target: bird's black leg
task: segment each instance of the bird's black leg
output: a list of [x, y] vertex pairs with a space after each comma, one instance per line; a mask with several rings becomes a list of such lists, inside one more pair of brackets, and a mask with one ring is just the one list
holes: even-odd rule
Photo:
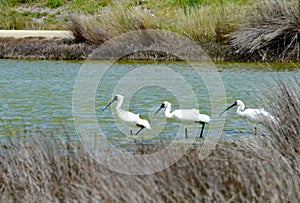
[[137, 134], [139, 133], [146, 127], [139, 125], [137, 126], [141, 127], [135, 134], [135, 135], [139, 135]]
[[185, 138], [188, 138], [187, 132], [187, 128], [185, 128]]
[[257, 135], [257, 128], [255, 126], [254, 131], [254, 135]]
[[131, 129], [130, 131], [130, 135], [133, 135], [133, 133]]
[[202, 123], [202, 126], [199, 138], [203, 138], [203, 132], [205, 124], [204, 122], [200, 122], [201, 125]]

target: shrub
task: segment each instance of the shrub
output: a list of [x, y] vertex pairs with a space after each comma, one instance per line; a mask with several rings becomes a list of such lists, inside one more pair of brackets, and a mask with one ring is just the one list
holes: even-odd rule
[[230, 46], [234, 49], [236, 54], [240, 56], [241, 58], [261, 60], [263, 61], [268, 60], [281, 60], [294, 57], [292, 58], [300, 59], [300, 6], [298, 0], [283, 1], [279, 0], [262, 0], [250, 9], [244, 20], [240, 23], [239, 29], [228, 36], [231, 38]]
[[80, 42], [85, 41], [91, 42], [95, 44], [100, 44], [104, 42], [112, 37], [110, 33], [109, 33], [95, 20], [93, 18], [82, 15], [73, 15], [69, 24], [68, 23], [68, 27], [72, 32], [76, 40]]

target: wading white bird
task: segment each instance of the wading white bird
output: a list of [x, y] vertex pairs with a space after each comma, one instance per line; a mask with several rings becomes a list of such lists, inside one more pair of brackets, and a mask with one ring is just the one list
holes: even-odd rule
[[[129, 126], [141, 127], [140, 128], [135, 134], [136, 135], [144, 129], [144, 128], [151, 129], [150, 123], [146, 120], [139, 117], [139, 114], [131, 113], [133, 112], [126, 111], [122, 109], [121, 108], [122, 105], [124, 100], [124, 96], [119, 94], [116, 94], [114, 98], [103, 108], [103, 111], [107, 108], [115, 101], [117, 102], [116, 107], [117, 116], [124, 122]], [[131, 133], [132, 135], [132, 131], [130, 131]]]
[[[210, 118], [209, 116], [204, 114], [200, 114], [199, 110], [195, 109], [181, 109], [175, 110], [172, 112], [171, 113], [172, 105], [172, 104], [167, 101], [164, 101], [159, 108], [155, 113], [154, 116], [162, 109], [165, 108], [165, 117], [168, 118], [174, 118], [183, 122], [183, 123], [190, 124], [198, 123], [202, 125], [202, 126], [199, 138], [203, 138], [203, 132], [205, 124], [210, 122]], [[187, 139], [187, 128], [185, 128], [185, 135]]]
[[[263, 109], [255, 109], [249, 108], [245, 109], [245, 105], [244, 104], [241, 100], [236, 100], [232, 105], [227, 108], [222, 112], [221, 112], [219, 116], [220, 116], [226, 111], [235, 106], [237, 106], [237, 110], [236, 113], [240, 116], [247, 118], [252, 121], [257, 122], [263, 122], [267, 121], [272, 122], [275, 124], [279, 124], [279, 119], [275, 117], [268, 112]], [[256, 126], [255, 128], [255, 135], [256, 133]]]

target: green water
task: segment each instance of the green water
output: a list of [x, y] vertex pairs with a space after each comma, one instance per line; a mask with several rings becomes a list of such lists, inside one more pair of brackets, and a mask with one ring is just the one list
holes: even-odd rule
[[[24, 136], [34, 133], [37, 128], [47, 132], [70, 135], [72, 140], [79, 140], [75, 129], [72, 111], [73, 88], [78, 74], [85, 62], [39, 61], [11, 60], [0, 60], [0, 70], [1, 74], [0, 87], [0, 133], [2, 137], [14, 134], [18, 136]], [[214, 119], [218, 115], [211, 115], [211, 103], [209, 93], [204, 81], [196, 75], [195, 70], [182, 63], [162, 63], [136, 62], [126, 63], [122, 62], [112, 65], [99, 81], [96, 91], [95, 106], [96, 117], [99, 125], [109, 140], [120, 145], [125, 145], [130, 142], [130, 138], [123, 139], [131, 128], [114, 122], [114, 111], [110, 108], [105, 111], [101, 110], [111, 99], [116, 86], [123, 77], [132, 73], [137, 68], [141, 67], [166, 66], [186, 79], [193, 90], [201, 112], [209, 115]], [[231, 63], [216, 63], [215, 67], [223, 82], [227, 98], [227, 106], [237, 99], [243, 100], [247, 107], [262, 107], [266, 105], [264, 97], [276, 90], [275, 78], [286, 80], [292, 77], [300, 80], [299, 64], [291, 64]], [[178, 95], [185, 95], [179, 87], [176, 97], [166, 88], [151, 85], [139, 88], [130, 100], [125, 102], [124, 108], [138, 113], [147, 120], [165, 99], [172, 103], [174, 109], [179, 108]], [[244, 136], [251, 136], [253, 125], [235, 115], [235, 109], [227, 113], [226, 122], [223, 132], [222, 139], [227, 139]], [[152, 139], [159, 142], [173, 138], [180, 126], [176, 120], [165, 120], [161, 112], [153, 122], [153, 130], [159, 132], [158, 136]], [[167, 80], [172, 86], [176, 87], [178, 81], [166, 76], [163, 71], [153, 80]], [[100, 69], [106, 66], [107, 62], [91, 62]], [[131, 84], [126, 85], [128, 91], [137, 80], [132, 74], [130, 80]], [[184, 98], [187, 103], [183, 108], [195, 108], [188, 105], [189, 98]], [[141, 136], [147, 136], [150, 130], [144, 130]], [[126, 92], [122, 92], [125, 96], [126, 100]], [[133, 128], [134, 132], [139, 128]], [[207, 132], [208, 125], [204, 131]], [[226, 98], [219, 98], [225, 101]], [[145, 74], [145, 78], [149, 77]]]

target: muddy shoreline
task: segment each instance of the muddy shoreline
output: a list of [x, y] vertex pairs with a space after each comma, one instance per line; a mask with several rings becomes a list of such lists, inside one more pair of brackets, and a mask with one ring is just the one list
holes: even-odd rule
[[[97, 49], [100, 45], [94, 44], [90, 42], [78, 42], [74, 39], [70, 38], [52, 37], [53, 38], [45, 37], [28, 37], [24, 38], [4, 37], [0, 37], [0, 59], [27, 59], [50, 60], [84, 60], [89, 59], [90, 54]], [[257, 55], [243, 56], [234, 54], [234, 50], [232, 50], [225, 44], [214, 42], [208, 43], [199, 44], [206, 52], [213, 62], [223, 62], [227, 61], [234, 62], [264, 62], [268, 61], [271, 62], [275, 61], [284, 62], [299, 62], [299, 57], [288, 57], [283, 60], [274, 58], [266, 60], [261, 57], [263, 56]], [[175, 61], [182, 60], [174, 56], [172, 56], [162, 52], [158, 53], [150, 50], [145, 52], [136, 52], [122, 58], [125, 60], [144, 60], [167, 61]], [[100, 56], [98, 59], [106, 60]]]

